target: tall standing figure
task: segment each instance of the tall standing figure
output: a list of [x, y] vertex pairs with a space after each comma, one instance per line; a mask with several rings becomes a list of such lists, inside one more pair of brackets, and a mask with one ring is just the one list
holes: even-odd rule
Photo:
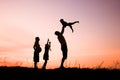
[[37, 67], [38, 69], [37, 64], [39, 61], [39, 54], [42, 50], [39, 43], [40, 40], [39, 37], [35, 37], [35, 42], [33, 47], [34, 49], [34, 58], [33, 56], [34, 60], [34, 66], [35, 70]]
[[64, 62], [67, 58], [67, 54], [68, 50], [66, 41], [63, 35], [64, 31], [64, 28], [66, 27], [62, 27], [62, 31], [61, 32], [57, 31], [55, 31], [55, 35], [56, 35], [61, 45], [62, 55], [63, 55], [60, 68], [64, 68], [63, 63], [64, 65]]
[[45, 61], [43, 67], [43, 69], [46, 69], [47, 62], [49, 59], [49, 50], [51, 50], [50, 46], [51, 48], [51, 43], [48, 38], [46, 45], [45, 43], [45, 51], [43, 57], [43, 58]]

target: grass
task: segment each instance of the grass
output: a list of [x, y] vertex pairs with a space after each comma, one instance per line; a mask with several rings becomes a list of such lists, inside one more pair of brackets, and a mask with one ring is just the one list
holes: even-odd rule
[[70, 80], [68, 79], [73, 80], [120, 80], [120, 70], [118, 69], [111, 69], [99, 68], [95, 69], [85, 68], [80, 69], [76, 68], [69, 68], [59, 69], [61, 68], [54, 69], [50, 69], [46, 70], [38, 69], [36, 70], [32, 68], [20, 67], [0, 67], [0, 79], [3, 80], [19, 80], [17, 79], [22, 80]]

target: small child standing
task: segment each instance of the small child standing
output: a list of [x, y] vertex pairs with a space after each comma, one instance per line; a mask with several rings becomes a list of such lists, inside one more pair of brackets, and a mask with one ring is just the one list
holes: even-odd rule
[[47, 62], [49, 59], [49, 49], [51, 52], [51, 43], [48, 38], [46, 45], [45, 43], [45, 51], [43, 57], [43, 58], [45, 61], [43, 67], [43, 69], [46, 69]]

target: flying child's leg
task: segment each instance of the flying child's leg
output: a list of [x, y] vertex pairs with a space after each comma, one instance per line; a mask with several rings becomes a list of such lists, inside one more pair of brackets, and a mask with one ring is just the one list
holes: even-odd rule
[[71, 29], [73, 33], [74, 31], [71, 25], [69, 26]]
[[74, 23], [79, 23], [79, 21], [75, 21]]

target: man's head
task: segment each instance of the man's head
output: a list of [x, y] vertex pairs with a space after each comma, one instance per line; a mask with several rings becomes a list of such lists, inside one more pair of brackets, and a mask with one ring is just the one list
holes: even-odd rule
[[59, 35], [61, 33], [59, 31], [55, 31], [55, 35]]

